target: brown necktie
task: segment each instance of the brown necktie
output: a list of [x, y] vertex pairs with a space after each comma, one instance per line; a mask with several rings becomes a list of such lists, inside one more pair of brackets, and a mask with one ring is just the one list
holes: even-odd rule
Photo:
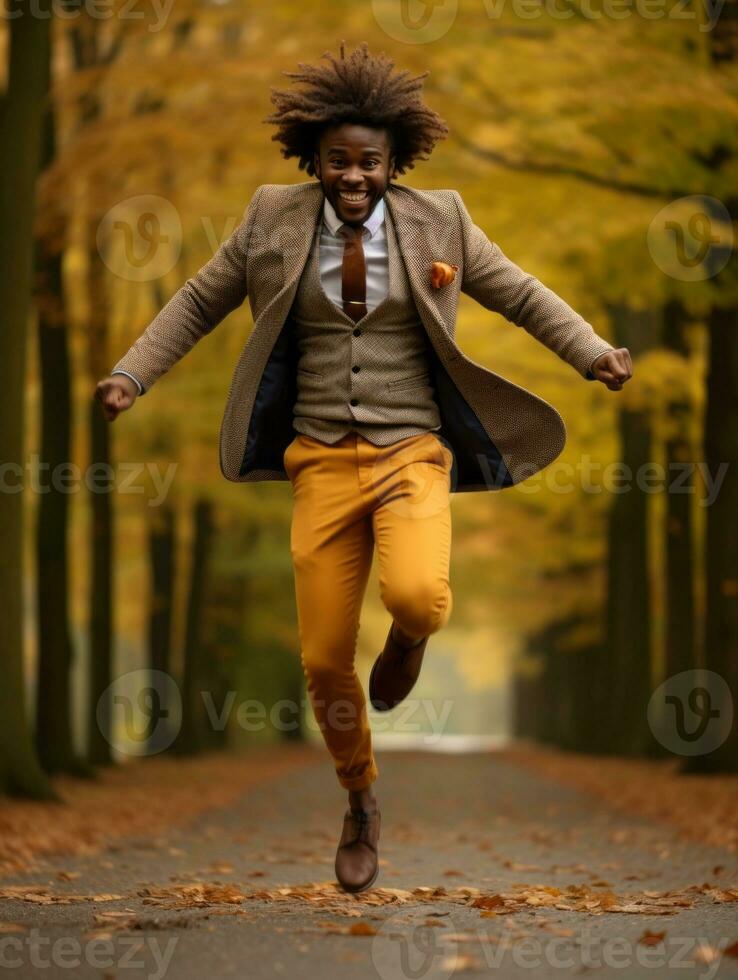
[[366, 301], [366, 270], [362, 239], [364, 229], [363, 225], [356, 227], [343, 223], [338, 230], [338, 234], [344, 239], [344, 246], [342, 266], [342, 293], [343, 309], [355, 323], [367, 314]]

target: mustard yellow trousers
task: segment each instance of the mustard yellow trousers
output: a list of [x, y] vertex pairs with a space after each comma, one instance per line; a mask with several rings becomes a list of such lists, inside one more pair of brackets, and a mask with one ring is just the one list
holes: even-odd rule
[[284, 452], [284, 466], [294, 491], [290, 544], [294, 572], [301, 657], [310, 701], [341, 785], [350, 791], [367, 787], [378, 777], [364, 692], [354, 667], [361, 605], [371, 567], [375, 543], [378, 555], [380, 592], [383, 604], [401, 629], [410, 636], [427, 636], [446, 624], [452, 608], [449, 569], [451, 541], [450, 487], [452, 453], [432, 431], [409, 437], [388, 446], [377, 446], [353, 431], [332, 445], [299, 433]]

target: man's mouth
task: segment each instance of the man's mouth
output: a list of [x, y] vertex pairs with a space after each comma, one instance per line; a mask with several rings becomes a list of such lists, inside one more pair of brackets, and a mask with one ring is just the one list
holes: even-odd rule
[[338, 196], [343, 201], [350, 204], [359, 204], [364, 202], [369, 196], [369, 191], [354, 192], [350, 192], [338, 190]]

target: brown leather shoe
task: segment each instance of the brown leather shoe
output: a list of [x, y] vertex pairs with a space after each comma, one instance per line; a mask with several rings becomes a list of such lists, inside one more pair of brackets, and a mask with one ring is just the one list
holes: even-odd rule
[[411, 691], [419, 675], [425, 650], [429, 637], [425, 637], [412, 647], [404, 648], [397, 643], [393, 634], [394, 620], [383, 648], [373, 666], [369, 681], [369, 693], [372, 706], [378, 711], [388, 711], [402, 701]]
[[377, 878], [379, 868], [377, 847], [381, 819], [379, 807], [368, 810], [353, 810], [349, 808], [344, 815], [344, 820], [342, 832], [335, 858], [335, 871], [338, 881], [347, 892], [358, 892], [370, 887]]

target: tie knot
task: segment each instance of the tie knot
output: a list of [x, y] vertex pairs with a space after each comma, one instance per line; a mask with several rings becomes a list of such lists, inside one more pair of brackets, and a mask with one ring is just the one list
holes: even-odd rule
[[365, 229], [365, 225], [353, 226], [343, 223], [338, 230], [338, 234], [347, 241], [358, 241], [362, 236]]

